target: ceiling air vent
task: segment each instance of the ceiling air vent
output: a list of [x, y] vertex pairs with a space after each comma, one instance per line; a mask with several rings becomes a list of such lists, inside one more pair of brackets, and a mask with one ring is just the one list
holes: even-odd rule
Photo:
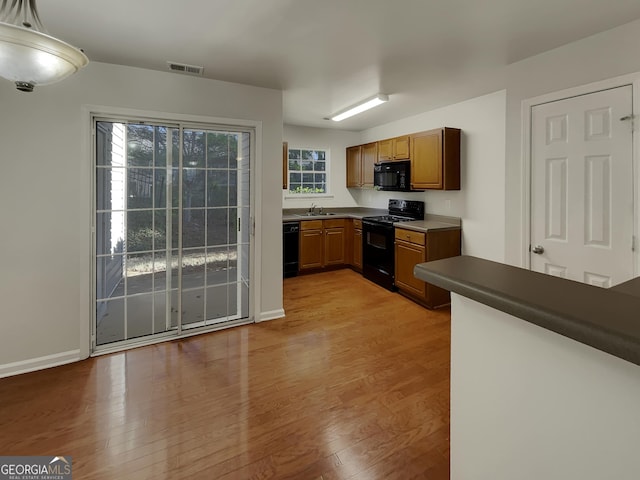
[[200, 66], [189, 65], [173, 62], [167, 62], [168, 69], [173, 72], [186, 74], [193, 75], [202, 76], [204, 68]]

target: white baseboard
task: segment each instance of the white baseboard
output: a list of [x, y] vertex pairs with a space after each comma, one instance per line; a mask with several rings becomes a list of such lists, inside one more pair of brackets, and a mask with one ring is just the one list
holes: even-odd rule
[[285, 313], [284, 309], [278, 309], [273, 311], [261, 312], [260, 314], [256, 321], [256, 322], [260, 322], [272, 320], [281, 318], [285, 317]]
[[21, 374], [53, 367], [74, 362], [81, 360], [80, 349], [56, 354], [0, 365], [0, 378]]

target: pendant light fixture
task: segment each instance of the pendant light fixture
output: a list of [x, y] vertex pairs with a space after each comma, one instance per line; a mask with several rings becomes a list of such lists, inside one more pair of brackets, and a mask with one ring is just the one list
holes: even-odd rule
[[88, 58], [82, 51], [58, 39], [47, 34], [39, 18], [35, 0], [9, 0], [2, 0], [0, 8], [0, 76], [14, 82], [20, 91], [30, 92], [37, 86], [55, 83], [74, 73], [88, 64]]

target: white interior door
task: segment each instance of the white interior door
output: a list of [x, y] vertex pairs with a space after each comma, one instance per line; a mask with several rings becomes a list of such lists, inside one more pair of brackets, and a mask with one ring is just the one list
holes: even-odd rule
[[633, 196], [632, 123], [621, 118], [632, 116], [632, 87], [629, 85], [539, 105], [532, 107], [531, 158], [531, 269], [537, 271], [602, 287], [608, 287], [633, 278]]

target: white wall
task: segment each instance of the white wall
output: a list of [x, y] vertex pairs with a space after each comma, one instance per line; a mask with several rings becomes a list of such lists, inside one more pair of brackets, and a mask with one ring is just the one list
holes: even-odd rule
[[281, 253], [281, 189], [282, 93], [278, 91], [167, 73], [91, 62], [87, 68], [58, 84], [38, 88], [31, 94], [19, 93], [9, 81], [0, 81], [1, 112], [0, 118], [0, 223], [2, 230], [0, 237], [0, 303], [2, 307], [0, 345], [0, 370], [27, 368], [38, 363], [35, 359], [48, 356], [51, 361], [63, 361], [86, 355], [88, 346], [79, 333], [90, 321], [91, 202], [90, 198], [91, 158], [84, 152], [83, 145], [86, 129], [83, 105], [90, 104], [161, 112], [262, 121], [262, 144], [256, 147], [262, 152], [262, 176], [259, 180], [260, 202], [263, 214], [257, 223], [263, 243], [270, 253], [262, 256], [260, 283], [263, 297], [256, 309], [257, 318], [275, 316], [282, 311]]
[[452, 293], [451, 338], [451, 480], [568, 480], [637, 479], [640, 468], [638, 449], [640, 442], [640, 366], [631, 363], [459, 295]]
[[637, 51], [640, 40], [640, 19], [617, 28], [609, 30], [513, 64], [507, 68], [506, 175], [506, 262], [521, 265], [522, 249], [522, 190], [521, 141], [522, 135], [521, 108], [523, 100], [569, 88], [640, 71], [640, 56]]
[[283, 190], [283, 208], [309, 208], [312, 203], [324, 207], [343, 207], [356, 206], [355, 199], [346, 187], [346, 147], [360, 144], [361, 133], [357, 132], [288, 125], [284, 125], [284, 141], [288, 142], [289, 148], [297, 148], [304, 147], [318, 149], [325, 149], [330, 151], [330, 165], [329, 169], [330, 187], [330, 195], [322, 198], [291, 198], [287, 191]]
[[362, 138], [362, 143], [446, 126], [462, 129], [461, 148], [461, 191], [429, 191], [418, 193], [363, 191], [353, 193], [359, 205], [386, 208], [389, 197], [426, 201], [426, 213], [462, 217], [463, 253], [496, 261], [504, 261], [504, 211], [505, 117], [506, 91], [493, 93], [364, 131]]

